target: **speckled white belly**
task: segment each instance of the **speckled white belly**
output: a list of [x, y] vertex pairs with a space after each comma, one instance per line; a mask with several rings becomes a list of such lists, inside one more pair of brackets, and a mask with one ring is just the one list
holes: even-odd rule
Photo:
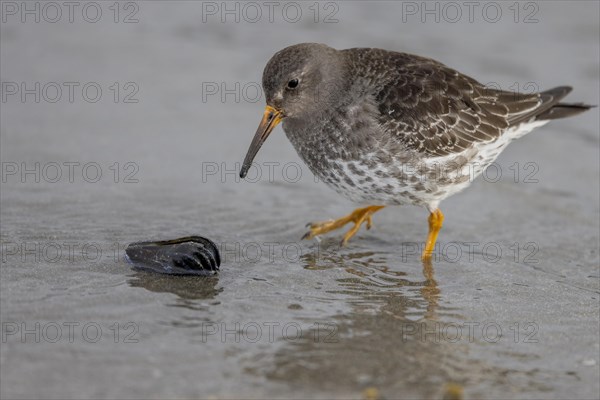
[[351, 201], [364, 205], [398, 205], [411, 204], [424, 206], [431, 210], [436, 209], [442, 200], [465, 189], [491, 164], [511, 141], [548, 122], [549, 121], [533, 121], [508, 130], [498, 139], [492, 142], [482, 143], [459, 154], [423, 159], [415, 163], [404, 163], [398, 160], [390, 164], [378, 162], [379, 155], [375, 152], [364, 154], [358, 161], [348, 161], [336, 160], [332, 161], [334, 174], [320, 177], [326, 184]]

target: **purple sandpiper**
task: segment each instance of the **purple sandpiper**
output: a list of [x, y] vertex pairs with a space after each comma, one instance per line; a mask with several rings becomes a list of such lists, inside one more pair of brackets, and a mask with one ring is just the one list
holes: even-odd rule
[[337, 50], [322, 44], [304, 43], [285, 48], [274, 55], [264, 69], [262, 83], [267, 105], [262, 119], [241, 168], [240, 176], [244, 178], [257, 152], [277, 124], [282, 121], [284, 131], [299, 155], [317, 177], [339, 193], [362, 206], [341, 219], [309, 224], [310, 230], [302, 238], [311, 238], [339, 228], [351, 222], [355, 225], [343, 236], [342, 245], [355, 235], [364, 221], [370, 229], [372, 214], [386, 206], [410, 204], [426, 207], [429, 212], [429, 231], [422, 257], [425, 261], [431, 258], [444, 217], [438, 206], [442, 200], [466, 188], [488, 165], [492, 163], [511, 141], [552, 120], [571, 116], [589, 109], [590, 105], [559, 102], [572, 90], [566, 85], [538, 93], [528, 94], [492, 89], [441, 63], [425, 57], [373, 48], [357, 48]]

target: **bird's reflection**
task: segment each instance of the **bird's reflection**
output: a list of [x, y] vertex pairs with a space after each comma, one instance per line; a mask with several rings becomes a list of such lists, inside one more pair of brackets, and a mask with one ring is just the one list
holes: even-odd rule
[[[314, 270], [330, 269], [334, 266], [343, 268], [349, 273], [358, 277], [358, 279], [348, 278], [338, 280], [343, 289], [339, 292], [348, 293], [350, 286], [355, 292], [358, 286], [364, 286], [358, 290], [362, 295], [371, 298], [378, 296], [378, 293], [368, 289], [367, 285], [373, 288], [397, 288], [407, 286], [420, 288], [421, 297], [427, 304], [423, 319], [430, 320], [437, 320], [437, 311], [439, 302], [440, 292], [435, 276], [434, 266], [431, 259], [421, 261], [422, 267], [423, 281], [408, 280], [406, 272], [389, 268], [387, 259], [372, 251], [362, 251], [364, 252], [341, 253], [337, 252], [327, 253], [309, 253], [303, 256], [304, 268]], [[384, 297], [389, 295], [383, 292]]]
[[431, 258], [426, 260], [422, 260], [423, 268], [423, 273], [425, 280], [421, 289], [422, 298], [427, 302], [427, 310], [425, 316], [426, 319], [431, 320], [437, 319], [437, 315], [438, 303], [440, 295], [440, 290], [434, 276], [434, 267]]
[[[464, 350], [461, 344], [447, 343], [435, 334], [422, 334], [427, 330], [434, 332], [436, 328], [441, 293], [434, 276], [434, 265], [430, 262], [413, 264], [403, 263], [404, 272], [391, 265], [390, 260], [394, 255], [383, 255], [370, 251], [356, 252], [333, 252], [316, 256], [307, 254], [302, 260], [306, 269], [342, 268], [353, 276], [338, 279], [339, 287], [336, 293], [347, 295], [353, 311], [326, 321], [312, 321], [335, 326], [335, 340], [325, 340], [311, 331], [298, 340], [288, 342], [275, 354], [273, 364], [268, 366], [251, 366], [248, 370], [263, 374], [266, 367], [268, 378], [300, 387], [305, 382], [320, 386], [324, 390], [338, 390], [342, 386], [352, 395], [377, 386], [395, 391], [385, 395], [421, 398], [443, 397], [445, 385], [451, 382], [465, 383], [465, 371], [470, 371], [471, 367], [463, 358]], [[415, 266], [423, 273], [423, 279], [410, 280], [409, 275], [414, 274]]]

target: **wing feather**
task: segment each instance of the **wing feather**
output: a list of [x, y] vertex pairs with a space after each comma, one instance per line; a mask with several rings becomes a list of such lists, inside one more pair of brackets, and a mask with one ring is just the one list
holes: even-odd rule
[[[478, 143], [495, 141], [511, 126], [532, 118], [550, 107], [553, 99], [551, 95], [546, 93], [525, 94], [503, 91], [487, 88], [475, 80], [433, 60], [404, 53], [397, 53], [374, 49], [364, 49], [363, 53], [358, 51], [357, 70], [367, 75], [367, 81], [377, 84], [371, 86], [377, 89], [372, 93], [379, 112], [378, 121], [381, 126], [409, 149], [432, 156], [443, 156], [462, 152]], [[380, 69], [385, 69], [385, 73], [379, 73]]]

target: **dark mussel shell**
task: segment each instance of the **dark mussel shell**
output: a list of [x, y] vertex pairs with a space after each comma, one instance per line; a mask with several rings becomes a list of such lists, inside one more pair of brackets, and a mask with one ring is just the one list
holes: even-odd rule
[[209, 239], [199, 236], [191, 236], [172, 240], [139, 242], [129, 244], [125, 251], [127, 260], [138, 268], [166, 274], [183, 275], [201, 275], [205, 276], [216, 274], [219, 269], [221, 261], [217, 245]]

